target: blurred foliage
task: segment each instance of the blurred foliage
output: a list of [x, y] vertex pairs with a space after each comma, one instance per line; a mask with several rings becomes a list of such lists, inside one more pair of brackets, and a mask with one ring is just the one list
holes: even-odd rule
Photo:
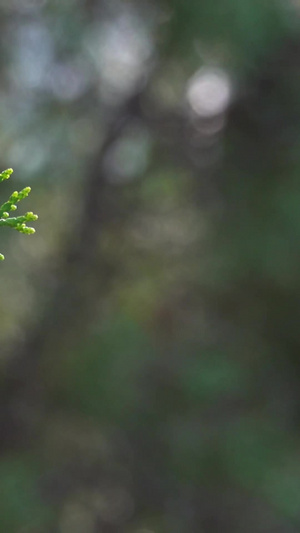
[[45, 523], [51, 523], [51, 513], [49, 509], [42, 500], [38, 492], [38, 481], [39, 477], [37, 469], [31, 463], [33, 462], [27, 457], [22, 456], [9, 459], [2, 460], [0, 467], [1, 479], [1, 511], [1, 526], [7, 533], [24, 530], [33, 531], [40, 528]]
[[291, 14], [289, 5], [284, 9], [280, 2], [276, 0], [269, 2], [263, 2], [247, 0], [218, 0], [213, 3], [194, 0], [187, 2], [183, 0], [172, 0], [167, 3], [170, 11], [170, 43], [176, 54], [183, 50], [185, 54], [189, 54], [195, 43], [202, 43], [206, 44], [208, 54], [212, 54], [218, 62], [218, 55], [221, 54], [221, 60], [226, 60], [242, 68], [250, 69], [256, 61], [260, 59], [279, 43], [286, 32], [292, 33], [293, 27], [290, 23]]
[[[30, 203], [40, 216], [38, 233], [31, 241], [3, 231], [1, 246], [9, 258], [1, 265], [0, 466], [0, 523], [4, 533], [254, 533], [296, 533], [300, 526], [300, 488], [299, 437], [300, 397], [299, 333], [300, 137], [300, 14], [298, 1], [206, 0], [125, 0], [4, 0], [0, 2], [0, 95], [2, 167], [13, 166], [18, 190], [28, 183], [34, 185]], [[6, 182], [2, 182], [3, 196], [10, 196]]]

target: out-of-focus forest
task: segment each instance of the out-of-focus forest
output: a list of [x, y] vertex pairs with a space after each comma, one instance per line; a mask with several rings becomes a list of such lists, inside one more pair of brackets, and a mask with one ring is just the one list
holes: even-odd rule
[[2, 228], [1, 247], [7, 258], [0, 266], [1, 357], [0, 366], [0, 533], [297, 533], [300, 526], [300, 2], [292, 0], [0, 0], [0, 169], [14, 167], [13, 181], [1, 185], [2, 198], [28, 184], [33, 188], [27, 206], [39, 215], [36, 236], [28, 238]]

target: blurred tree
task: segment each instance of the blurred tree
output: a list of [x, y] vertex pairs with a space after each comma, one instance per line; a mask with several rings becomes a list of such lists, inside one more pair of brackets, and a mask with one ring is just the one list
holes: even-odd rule
[[300, 182], [299, 9], [296, 2], [232, 0], [214, 2], [173, 0], [150, 2], [103, 0], [26, 1], [1, 2], [1, 32], [0, 91], [2, 163], [16, 167], [17, 174], [34, 183], [34, 206], [41, 216], [36, 239], [25, 248], [21, 241], [2, 241], [11, 260], [1, 264], [2, 343], [0, 425], [2, 516], [6, 532], [169, 533], [241, 532], [294, 533], [300, 528], [299, 463], [299, 255], [298, 251]]

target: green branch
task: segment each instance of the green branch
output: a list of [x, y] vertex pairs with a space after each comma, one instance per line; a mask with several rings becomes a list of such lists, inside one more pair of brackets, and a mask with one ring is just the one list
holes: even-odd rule
[[[27, 226], [27, 222], [31, 222], [37, 220], [38, 216], [31, 212], [27, 212], [24, 216], [10, 217], [9, 212], [17, 210], [17, 203], [27, 197], [31, 191], [31, 187], [27, 187], [18, 192], [16, 191], [12, 193], [8, 200], [0, 206], [0, 226], [6, 226], [15, 229], [21, 233], [29, 235], [35, 233], [35, 229], [31, 227]], [[0, 182], [10, 178], [11, 174], [13, 173], [13, 169], [8, 169], [0, 173]], [[4, 260], [4, 256], [0, 253], [0, 260]]]

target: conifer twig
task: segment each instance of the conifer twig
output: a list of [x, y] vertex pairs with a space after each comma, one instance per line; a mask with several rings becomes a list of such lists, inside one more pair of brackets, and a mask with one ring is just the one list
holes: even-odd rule
[[[30, 186], [25, 188], [18, 192], [17, 190], [10, 195], [9, 199], [0, 206], [0, 226], [4, 226], [12, 228], [24, 234], [30, 235], [35, 233], [35, 229], [31, 227], [27, 226], [27, 222], [35, 221], [39, 218], [37, 215], [31, 212], [27, 212], [24, 216], [11, 217], [10, 212], [17, 210], [17, 203], [19, 202], [28, 196], [31, 190]], [[4, 181], [10, 178], [11, 174], [13, 173], [13, 169], [10, 168], [0, 173], [0, 182]], [[0, 253], [0, 260], [4, 260], [4, 255]]]

